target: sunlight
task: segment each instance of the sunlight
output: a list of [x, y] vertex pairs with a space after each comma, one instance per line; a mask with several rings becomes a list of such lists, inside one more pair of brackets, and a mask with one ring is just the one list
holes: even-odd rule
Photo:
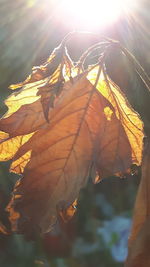
[[132, 9], [134, 4], [134, 0], [73, 0], [75, 1], [68, 0], [64, 0], [63, 3], [63, 11], [65, 14], [65, 20], [69, 19], [69, 23], [76, 25], [81, 27], [85, 25], [87, 26], [102, 27], [112, 23], [118, 20], [121, 15], [125, 12], [127, 13], [128, 11]]

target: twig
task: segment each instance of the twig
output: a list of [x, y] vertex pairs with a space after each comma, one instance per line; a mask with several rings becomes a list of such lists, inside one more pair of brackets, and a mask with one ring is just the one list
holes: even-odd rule
[[134, 56], [124, 47], [119, 43], [118, 42], [118, 46], [121, 50], [126, 56], [133, 66], [138, 74], [139, 74], [140, 77], [144, 83], [150, 93], [150, 79], [148, 75], [140, 64]]

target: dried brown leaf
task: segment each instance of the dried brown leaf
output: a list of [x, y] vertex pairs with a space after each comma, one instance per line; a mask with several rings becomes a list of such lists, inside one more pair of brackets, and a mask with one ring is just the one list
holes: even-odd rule
[[20, 83], [11, 85], [10, 88], [12, 90], [20, 88], [25, 85], [31, 83], [33, 83], [37, 81], [42, 80], [49, 76], [49, 77], [54, 74], [57, 69], [61, 63], [64, 51], [64, 46], [65, 45], [61, 44], [56, 48], [54, 50], [47, 60], [44, 64], [40, 66], [36, 66], [32, 68], [32, 72], [26, 79], [26, 80]]
[[150, 222], [150, 179], [149, 181], [150, 175], [150, 142], [148, 139], [145, 146], [142, 167], [142, 176], [137, 196], [134, 210], [133, 223], [131, 232], [129, 240], [129, 252], [127, 261], [126, 266], [131, 267], [145, 266], [149, 266], [150, 264], [149, 249], [150, 251], [150, 226], [149, 228]]
[[[96, 87], [101, 94], [106, 98], [109, 104], [104, 107], [104, 113], [106, 117], [107, 122], [101, 137], [101, 146], [99, 149], [98, 162], [97, 164], [102, 171], [99, 175], [105, 177], [114, 174], [120, 173], [124, 173], [132, 163], [139, 165], [141, 162], [142, 157], [143, 137], [143, 125], [137, 113], [132, 109], [127, 100], [121, 91], [119, 87], [112, 82], [108, 77], [106, 81], [106, 77], [102, 71], [98, 81]], [[97, 76], [97, 68], [95, 68], [89, 73], [88, 78], [93, 85]], [[129, 150], [129, 145], [130, 147], [130, 153]]]
[[[49, 231], [56, 221], [59, 213], [64, 218], [70, 218], [72, 211], [71, 206], [77, 198], [80, 190], [86, 183], [90, 172], [92, 179], [96, 184], [102, 178], [118, 172], [123, 173], [129, 168], [132, 163], [140, 163], [142, 151], [142, 140], [143, 136], [142, 127], [142, 123], [137, 115], [131, 108], [119, 89], [110, 80], [110, 86], [102, 74], [97, 82], [97, 76], [100, 70], [96, 68], [87, 74], [77, 76], [73, 81], [69, 81], [64, 84], [60, 94], [59, 93], [54, 108], [49, 111], [49, 124], [45, 121], [42, 110], [41, 101], [41, 92], [37, 97], [37, 91], [46, 90], [47, 86], [43, 81], [36, 82], [25, 86], [17, 95], [10, 96], [7, 102], [9, 105], [9, 111], [0, 122], [0, 129], [6, 133], [1, 132], [2, 142], [0, 145], [1, 155], [1, 160], [13, 159], [11, 167], [11, 171], [18, 173], [23, 173], [23, 178], [16, 184], [13, 197], [8, 207], [13, 230], [15, 231], [24, 232], [28, 229], [36, 231], [45, 232]], [[11, 98], [17, 98], [18, 102], [14, 112], [11, 103]], [[25, 105], [21, 106], [25, 97]], [[29, 94], [29, 96], [26, 95], [26, 89]], [[28, 97], [30, 102], [27, 101]]]

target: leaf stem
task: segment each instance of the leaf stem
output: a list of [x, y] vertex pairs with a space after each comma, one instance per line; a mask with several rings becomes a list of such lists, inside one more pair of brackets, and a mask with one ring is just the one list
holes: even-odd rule
[[150, 79], [148, 75], [138, 61], [133, 55], [132, 53], [131, 53], [123, 46], [116, 40], [103, 36], [98, 36], [100, 35], [91, 32], [81, 31], [74, 31], [69, 33], [63, 39], [61, 44], [65, 47], [68, 41], [73, 37], [77, 37], [84, 34], [92, 37], [98, 41], [99, 42], [94, 45], [93, 45], [86, 50], [81, 56], [77, 64], [77, 67], [81, 67], [83, 71], [83, 65], [85, 60], [90, 53], [94, 50], [100, 47], [104, 46], [104, 50], [106, 47], [107, 46], [112, 46], [116, 45], [125, 55], [131, 63], [134, 68], [138, 74], [148, 90], [150, 93]]

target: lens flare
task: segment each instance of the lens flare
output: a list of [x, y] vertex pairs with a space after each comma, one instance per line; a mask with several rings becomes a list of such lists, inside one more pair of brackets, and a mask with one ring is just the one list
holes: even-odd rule
[[75, 25], [78, 27], [86, 26], [89, 27], [101, 27], [106, 26], [118, 20], [122, 15], [124, 13], [133, 8], [134, 4], [134, 0], [81, 0], [64, 0], [62, 4], [62, 10], [64, 14], [64, 24], [66, 20], [67, 22], [68, 20], [69, 24]]

